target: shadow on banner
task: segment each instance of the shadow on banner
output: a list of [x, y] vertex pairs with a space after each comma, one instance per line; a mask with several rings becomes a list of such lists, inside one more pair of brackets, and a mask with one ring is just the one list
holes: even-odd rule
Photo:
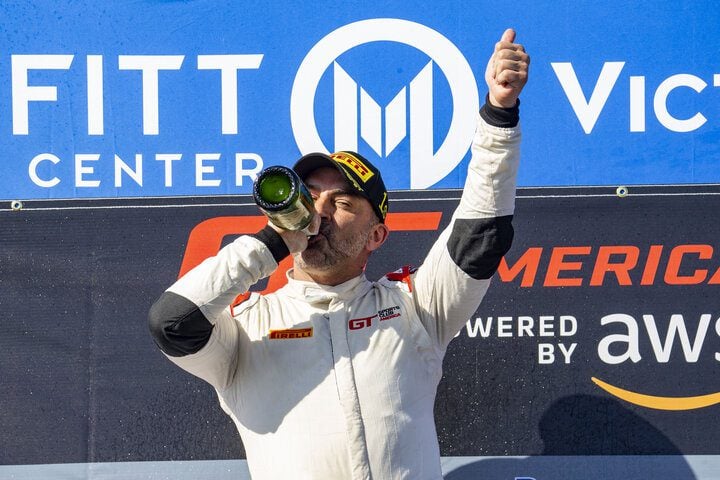
[[551, 405], [540, 420], [539, 428], [544, 447], [540, 455], [521, 459], [515, 458], [499, 458], [485, 459], [459, 467], [445, 475], [445, 480], [485, 480], [528, 479], [549, 480], [592, 479], [615, 480], [642, 479], [665, 480], [696, 480], [694, 473], [678, 449], [662, 432], [615, 400], [587, 395], [573, 395], [562, 398]]

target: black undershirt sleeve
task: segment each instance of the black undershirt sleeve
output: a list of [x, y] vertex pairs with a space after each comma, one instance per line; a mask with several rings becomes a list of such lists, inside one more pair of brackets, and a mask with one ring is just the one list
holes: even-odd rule
[[280, 235], [267, 224], [263, 229], [256, 233], [251, 235], [253, 237], [261, 241], [267, 246], [276, 262], [278, 263], [290, 254], [289, 249]]
[[151, 307], [148, 318], [150, 331], [156, 343], [165, 354], [172, 356], [183, 356], [197, 352], [207, 343], [212, 332], [213, 326], [194, 303], [182, 296], [166, 290]]
[[489, 101], [489, 96], [486, 96], [486, 102], [480, 110], [481, 117], [489, 124], [496, 127], [507, 128], [514, 128], [519, 122], [519, 110], [520, 100], [518, 100], [515, 106], [511, 108], [502, 108], [491, 105]]

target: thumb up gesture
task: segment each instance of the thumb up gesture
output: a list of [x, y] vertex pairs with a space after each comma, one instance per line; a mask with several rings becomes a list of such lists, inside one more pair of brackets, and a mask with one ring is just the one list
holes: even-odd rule
[[516, 35], [515, 30], [507, 29], [503, 34], [501, 39], [495, 46], [495, 50], [488, 63], [485, 75], [485, 79], [489, 89], [489, 102], [496, 107], [509, 108], [514, 107], [520, 94], [528, 79], [528, 74], [530, 59], [523, 46], [514, 42]]

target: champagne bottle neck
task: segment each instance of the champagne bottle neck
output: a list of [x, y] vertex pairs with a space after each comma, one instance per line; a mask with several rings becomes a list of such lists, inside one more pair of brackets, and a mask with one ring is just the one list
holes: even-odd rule
[[261, 172], [256, 180], [253, 192], [256, 202], [262, 208], [269, 210], [281, 210], [293, 202], [298, 195], [301, 182], [296, 173], [287, 167], [277, 166], [272, 166]]

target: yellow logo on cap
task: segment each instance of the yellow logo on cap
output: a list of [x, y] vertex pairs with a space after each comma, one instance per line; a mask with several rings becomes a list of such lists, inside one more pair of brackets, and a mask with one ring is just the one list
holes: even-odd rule
[[387, 200], [387, 192], [383, 192], [383, 198], [381, 202], [380, 201], [379, 210], [381, 211], [383, 218], [384, 219], [387, 214], [388, 209]]
[[364, 163], [354, 156], [344, 152], [338, 152], [330, 155], [334, 160], [351, 168], [360, 178], [365, 183], [375, 174]]

